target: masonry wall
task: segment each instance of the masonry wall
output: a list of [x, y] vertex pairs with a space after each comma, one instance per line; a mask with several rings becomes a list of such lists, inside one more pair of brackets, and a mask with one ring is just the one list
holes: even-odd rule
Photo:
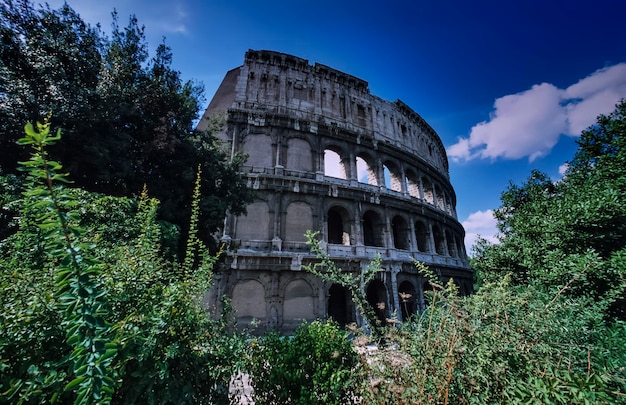
[[212, 115], [226, 113], [227, 125], [219, 136], [228, 151], [249, 155], [244, 170], [248, 179], [248, 186], [256, 191], [256, 201], [249, 206], [247, 215], [226, 217], [223, 238], [227, 246], [227, 260], [216, 276], [214, 286], [205, 301], [216, 312], [221, 309], [220, 296], [231, 296], [238, 326], [253, 327], [258, 333], [272, 327], [288, 333], [303, 320], [332, 317], [341, 323], [360, 322], [347, 292], [339, 286], [330, 285], [301, 270], [301, 264], [313, 259], [305, 243], [304, 232], [309, 229], [319, 232], [327, 251], [345, 271], [357, 272], [366, 267], [375, 255], [382, 255], [384, 272], [368, 288], [368, 301], [380, 309], [380, 318], [389, 317], [395, 311], [401, 319], [423, 309], [425, 282], [412, 265], [413, 258], [425, 262], [444, 280], [453, 278], [463, 293], [470, 293], [472, 279], [463, 245], [464, 231], [456, 217], [456, 196], [449, 180], [447, 157], [439, 136], [420, 116], [400, 101], [389, 102], [370, 94], [367, 82], [320, 64], [310, 65], [307, 60], [277, 52], [251, 50], [246, 53], [243, 65], [228, 72], [198, 127], [203, 130]]

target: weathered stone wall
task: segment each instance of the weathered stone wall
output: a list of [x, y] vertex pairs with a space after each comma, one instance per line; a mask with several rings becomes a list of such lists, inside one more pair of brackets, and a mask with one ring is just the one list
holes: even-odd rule
[[[432, 128], [416, 113], [400, 101], [389, 102], [370, 94], [367, 82], [320, 64], [310, 65], [307, 60], [271, 51], [248, 51], [242, 66], [228, 72], [198, 127], [203, 130], [212, 114], [227, 112], [227, 125], [219, 136], [228, 151], [248, 154], [245, 170], [249, 187], [257, 192], [257, 200], [249, 206], [247, 215], [226, 218], [223, 241], [228, 244], [227, 259], [206, 299], [207, 305], [219, 311], [221, 295], [231, 296], [239, 326], [255, 324], [259, 331], [274, 327], [289, 333], [300, 321], [331, 316], [342, 323], [359, 321], [346, 291], [301, 271], [302, 261], [312, 260], [303, 235], [307, 229], [318, 231], [330, 255], [348, 271], [357, 272], [368, 265], [372, 257], [381, 254], [384, 270], [377, 281], [368, 287], [368, 298], [373, 305], [383, 304], [382, 316], [390, 316], [395, 311], [404, 318], [423, 307], [425, 282], [414, 269], [412, 258], [425, 262], [444, 280], [453, 277], [464, 294], [471, 291], [471, 276], [463, 245], [464, 230], [456, 218], [456, 197], [449, 180], [447, 158], [441, 141]], [[333, 155], [337, 161], [330, 168]]]

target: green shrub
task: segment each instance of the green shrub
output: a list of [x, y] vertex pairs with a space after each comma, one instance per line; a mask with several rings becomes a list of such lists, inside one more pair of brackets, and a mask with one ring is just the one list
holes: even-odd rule
[[299, 326], [292, 338], [270, 333], [252, 342], [252, 359], [250, 369], [254, 392], [254, 399], [257, 404], [341, 404], [348, 403], [359, 380], [359, 373], [358, 369], [359, 359], [344, 331], [332, 322], [316, 321]]

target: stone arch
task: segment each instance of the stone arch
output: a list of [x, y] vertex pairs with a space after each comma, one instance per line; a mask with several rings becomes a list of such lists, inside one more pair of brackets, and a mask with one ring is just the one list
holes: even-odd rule
[[399, 302], [401, 309], [402, 321], [407, 321], [412, 315], [416, 313], [417, 301], [417, 292], [413, 284], [410, 281], [406, 280], [400, 283], [398, 287]]
[[284, 290], [283, 319], [283, 326], [288, 329], [294, 328], [304, 320], [311, 320], [315, 319], [314, 294], [313, 289], [307, 281], [301, 278], [297, 278], [290, 281], [286, 286]]
[[430, 246], [428, 235], [428, 230], [426, 225], [421, 221], [419, 220], [415, 222], [415, 234], [417, 243], [417, 247], [420, 252], [430, 252], [429, 244]]
[[423, 177], [422, 180], [424, 196], [424, 199], [429, 203], [434, 205], [435, 204], [433, 186], [431, 182], [427, 177]]
[[432, 229], [434, 242], [435, 244], [435, 252], [440, 255], [444, 255], [445, 253], [445, 242], [444, 235], [441, 229], [438, 225], [434, 225]]
[[342, 152], [335, 148], [328, 148], [324, 150], [324, 175], [326, 176], [344, 179], [346, 179], [348, 171], [344, 163]]
[[369, 304], [373, 309], [378, 319], [382, 325], [386, 325], [386, 320], [388, 311], [387, 304], [388, 303], [386, 286], [382, 281], [378, 280], [372, 280], [368, 285], [366, 289], [366, 298]]
[[305, 242], [306, 240], [305, 234], [307, 230], [313, 230], [313, 216], [312, 209], [308, 203], [300, 201], [294, 201], [287, 206], [286, 213], [285, 230], [284, 239], [288, 241]]
[[467, 254], [463, 241], [463, 238], [459, 236], [458, 235], [455, 239], [456, 241], [459, 254], [459, 257], [465, 257]]
[[231, 294], [232, 300], [232, 306], [234, 310], [238, 325], [245, 327], [251, 325], [253, 321], [259, 322], [263, 326], [266, 321], [267, 312], [265, 296], [265, 288], [258, 280], [246, 279], [237, 282], [234, 286]]
[[436, 201], [436, 205], [439, 209], [444, 210], [445, 210], [445, 205], [443, 193], [439, 185], [435, 183], [434, 190], [435, 188]]
[[351, 299], [349, 291], [344, 287], [338, 284], [332, 284], [329, 289], [328, 294], [328, 317], [336, 322], [343, 327], [354, 321], [351, 309]]
[[384, 247], [384, 225], [379, 214], [372, 210], [367, 210], [363, 215], [362, 221], [363, 225], [363, 241], [364, 245], [369, 246]]
[[402, 177], [398, 168], [394, 163], [390, 161], [386, 161], [383, 165], [385, 184], [386, 188], [398, 192], [402, 192]]
[[364, 154], [359, 154], [356, 158], [357, 179], [360, 182], [376, 186], [378, 185], [378, 182], [375, 167], [370, 157]]
[[416, 198], [420, 198], [419, 183], [418, 176], [411, 170], [407, 170], [406, 175], [406, 181], [408, 194], [412, 197]]
[[243, 150], [248, 156], [245, 164], [249, 166], [270, 167], [274, 166], [273, 161], [272, 138], [266, 134], [261, 133], [257, 134], [248, 134], [244, 139]]
[[406, 221], [402, 216], [398, 215], [393, 217], [391, 225], [392, 225], [392, 231], [394, 247], [397, 249], [408, 250], [410, 249], [410, 235], [408, 223]]
[[350, 219], [348, 210], [340, 206], [331, 206], [327, 213], [327, 242], [330, 244], [335, 244], [350, 245]]
[[238, 239], [247, 240], [266, 240], [270, 239], [269, 214], [269, 207], [267, 203], [263, 201], [258, 201], [246, 206], [247, 214], [237, 217], [237, 227], [236, 234]]
[[448, 213], [452, 215], [454, 212], [452, 204], [450, 195], [447, 193], [445, 193], [445, 198], [446, 210]]
[[292, 170], [304, 171], [309, 172], [313, 170], [312, 153], [309, 142], [301, 138], [290, 138], [287, 142], [286, 164], [285, 165], [286, 168]]
[[447, 242], [448, 251], [449, 255], [453, 257], [457, 257], [457, 251], [454, 238], [453, 238], [451, 233], [449, 230], [445, 230], [445, 238]]

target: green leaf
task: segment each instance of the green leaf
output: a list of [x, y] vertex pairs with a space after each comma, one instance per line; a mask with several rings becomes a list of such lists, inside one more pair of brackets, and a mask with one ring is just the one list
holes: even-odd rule
[[76, 386], [80, 385], [82, 382], [86, 380], [86, 377], [85, 376], [81, 376], [76, 378], [70, 382], [65, 386], [64, 391], [69, 391], [73, 390]]

